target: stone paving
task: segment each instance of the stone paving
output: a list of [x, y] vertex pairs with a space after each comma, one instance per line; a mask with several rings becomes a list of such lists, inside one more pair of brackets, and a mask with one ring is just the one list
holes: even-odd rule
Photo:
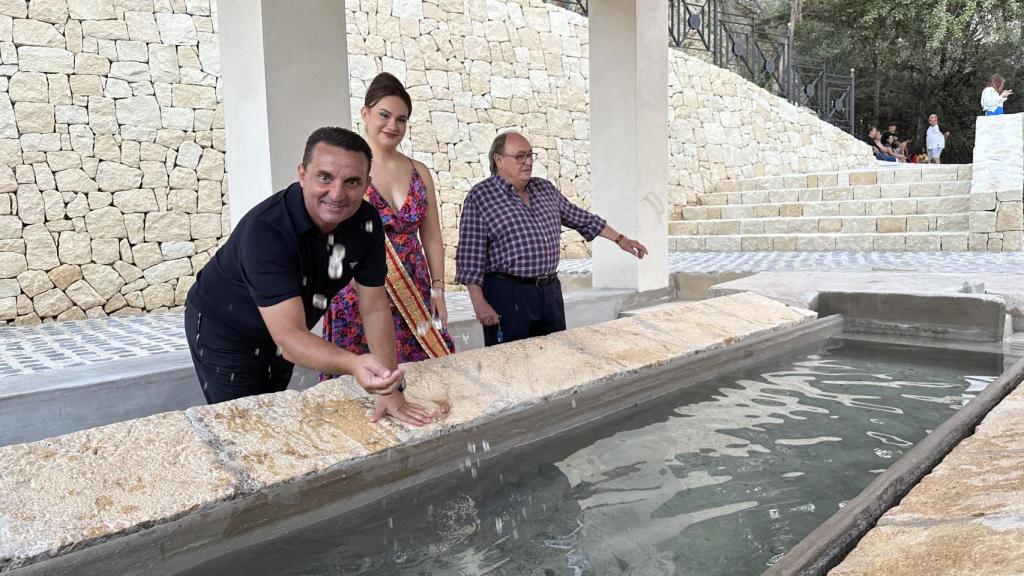
[[[115, 317], [29, 326], [0, 328], [0, 377], [34, 373], [187, 349], [179, 313], [159, 313], [146, 315]], [[711, 273], [715, 272], [818, 271], [903, 271], [1012, 273], [1024, 271], [1024, 253], [1012, 252], [890, 252], [674, 252], [669, 254], [669, 268], [672, 273], [687, 272]], [[472, 308], [466, 292], [449, 292], [447, 297], [450, 319], [471, 318]], [[559, 274], [583, 277], [591, 272], [591, 259], [573, 259], [560, 262]]]
[[[833, 271], [912, 271], [1009, 273], [1024, 272], [1024, 252], [669, 252], [669, 269], [671, 273], [686, 272], [700, 272]], [[558, 273], [573, 275], [590, 273], [592, 264], [590, 259], [562, 260]]]
[[34, 326], [0, 328], [0, 377], [42, 372], [60, 368], [68, 368], [174, 351], [187, 348], [180, 314], [159, 313], [149, 315], [129, 316], [51, 323]]

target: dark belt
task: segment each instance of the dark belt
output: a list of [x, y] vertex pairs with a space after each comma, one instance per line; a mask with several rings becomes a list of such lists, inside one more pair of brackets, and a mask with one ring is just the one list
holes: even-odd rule
[[490, 272], [485, 275], [522, 284], [541, 286], [545, 286], [557, 281], [557, 273], [544, 276], [532, 277], [524, 277], [507, 274], [499, 272]]

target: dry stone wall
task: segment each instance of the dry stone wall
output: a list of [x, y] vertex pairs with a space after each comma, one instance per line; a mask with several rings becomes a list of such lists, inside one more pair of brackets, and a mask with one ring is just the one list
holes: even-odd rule
[[[353, 121], [357, 126], [367, 83], [381, 70], [392, 72], [406, 82], [415, 103], [406, 150], [433, 170], [440, 196], [449, 282], [454, 274], [454, 253], [461, 202], [472, 185], [486, 176], [488, 146], [499, 131], [514, 129], [526, 133], [538, 154], [534, 173], [555, 181], [570, 200], [588, 207], [591, 187], [601, 185], [590, 181], [590, 134], [588, 93], [589, 37], [586, 18], [536, 0], [361, 0], [349, 0], [348, 26]], [[670, 203], [676, 213], [719, 180], [869, 166], [874, 162], [869, 147], [845, 133], [732, 73], [675, 49], [669, 50]], [[589, 256], [589, 248], [574, 231], [562, 236], [563, 256], [569, 258]]]
[[25, 324], [47, 319], [77, 319], [164, 310], [181, 305], [195, 274], [210, 258], [225, 230], [224, 137], [215, 5], [205, 0], [0, 0], [0, 321]]
[[[391, 72], [404, 81], [415, 103], [405, 150], [431, 168], [437, 185], [447, 259], [445, 268], [449, 283], [454, 279], [454, 258], [462, 200], [470, 188], [489, 174], [487, 152], [495, 135], [510, 128], [525, 133], [538, 155], [533, 174], [553, 180], [571, 201], [588, 207], [591, 184], [587, 86], [588, 68], [588, 39], [586, 18], [537, 0], [401, 0], [394, 2], [349, 0], [347, 13], [353, 123], [360, 126], [359, 113], [367, 85], [380, 70]], [[589, 256], [589, 248], [576, 232], [563, 233], [563, 257], [576, 258]]]
[[731, 71], [714, 66], [688, 53], [673, 50], [670, 59], [669, 93], [671, 118], [669, 140], [670, 144], [669, 199], [677, 211], [684, 205], [694, 203], [698, 194], [711, 191], [715, 181], [827, 171], [870, 166], [874, 161], [870, 148], [847, 133], [819, 119], [813, 112], [796, 106], [747, 81]]
[[[27, 323], [179, 308], [196, 275], [228, 231], [216, 0], [0, 0], [0, 323]], [[446, 273], [452, 280], [460, 203], [471, 186], [486, 176], [489, 143], [500, 130], [515, 129], [527, 133], [539, 155], [534, 173], [556, 182], [571, 201], [588, 207], [591, 187], [588, 105], [588, 35], [586, 18], [536, 0], [346, 0], [353, 118], [356, 126], [367, 83], [381, 70], [393, 72], [406, 83], [415, 102], [406, 151], [429, 166], [437, 184], [447, 258]], [[681, 205], [720, 179], [869, 164], [868, 148], [735, 75], [670, 49], [671, 203]], [[563, 234], [563, 257], [588, 256], [589, 248], [574, 231]]]

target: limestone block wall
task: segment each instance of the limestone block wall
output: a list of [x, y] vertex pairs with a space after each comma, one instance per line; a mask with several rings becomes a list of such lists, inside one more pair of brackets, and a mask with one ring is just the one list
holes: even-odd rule
[[714, 66], [691, 54], [673, 49], [670, 59], [669, 93], [670, 103], [670, 180], [669, 201], [675, 208], [694, 203], [697, 194], [712, 192], [714, 183], [724, 180], [838, 170], [869, 166], [875, 163], [870, 148], [847, 133], [819, 119], [813, 112], [793, 105], [728, 70]]
[[[0, 325], [174, 309], [182, 304], [190, 284], [229, 230], [216, 0], [0, 0]], [[554, 180], [571, 201], [588, 207], [591, 187], [587, 81], [589, 39], [586, 18], [538, 0], [346, 0], [353, 118], [356, 127], [367, 83], [381, 70], [393, 72], [408, 85], [415, 106], [405, 150], [431, 168], [440, 198], [448, 277], [452, 281], [461, 202], [470, 187], [486, 176], [488, 146], [499, 130], [516, 129], [527, 133], [539, 155], [534, 174]], [[680, 206], [721, 179], [863, 165], [871, 162], [866, 146], [733, 74], [666, 47], [670, 55], [671, 203]], [[587, 257], [590, 249], [575, 232], [565, 232], [562, 241], [564, 258]]]
[[970, 197], [969, 232], [968, 242], [969, 250], [1008, 251], [1018, 251], [1022, 249], [1022, 230], [1024, 226], [1024, 142], [1024, 114], [977, 117]]
[[215, 4], [203, 0], [0, 0], [0, 323], [36, 323], [43, 319], [75, 319], [163, 310], [181, 305], [196, 272], [211, 256], [224, 230], [224, 146]]
[[[454, 273], [454, 254], [461, 203], [470, 187], [488, 174], [486, 154], [492, 139], [500, 130], [515, 129], [525, 133], [539, 154], [534, 173], [556, 182], [571, 201], [589, 207], [590, 189], [602, 184], [590, 181], [589, 101], [588, 97], [589, 45], [588, 19], [537, 0], [406, 0], [400, 1], [348, 0], [348, 32], [354, 125], [360, 124], [359, 112], [368, 82], [381, 70], [392, 72], [406, 83], [415, 102], [406, 151], [431, 168], [439, 188], [449, 281]], [[869, 148], [844, 132], [735, 75], [681, 51], [669, 48], [670, 202], [676, 211], [721, 180], [869, 166], [874, 160]], [[573, 258], [589, 256], [589, 248], [574, 231], [563, 233], [563, 257]]]
[[[589, 207], [590, 183], [590, 153], [588, 107], [588, 39], [586, 18], [538, 0], [405, 0], [392, 3], [374, 0], [349, 0], [347, 13], [353, 125], [361, 127], [360, 110], [367, 85], [379, 71], [388, 71], [405, 81], [414, 106], [404, 150], [431, 168], [441, 203], [442, 230], [446, 247], [446, 274], [452, 282], [462, 200], [473, 185], [489, 175], [487, 152], [497, 132], [514, 129], [526, 134], [538, 155], [533, 174], [553, 180], [571, 201]], [[588, 257], [589, 249], [577, 232], [563, 233], [563, 257], [571, 258]]]

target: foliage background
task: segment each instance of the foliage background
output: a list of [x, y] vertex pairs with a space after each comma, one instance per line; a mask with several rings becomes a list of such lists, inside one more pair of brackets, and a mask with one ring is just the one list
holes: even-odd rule
[[[922, 146], [929, 113], [938, 113], [941, 123], [952, 131], [943, 161], [969, 164], [972, 156], [975, 118], [980, 114], [980, 94], [993, 73], [1001, 73], [1016, 93], [1005, 105], [1006, 113], [1024, 112], [1024, 0], [799, 0], [794, 0], [800, 9], [794, 30], [797, 56], [827, 60], [834, 71], [855, 69], [857, 135], [863, 134], [869, 124], [881, 127], [895, 120], [902, 135], [914, 136], [914, 144]], [[791, 0], [777, 0], [759, 5], [764, 28], [784, 28], [794, 15]]]

